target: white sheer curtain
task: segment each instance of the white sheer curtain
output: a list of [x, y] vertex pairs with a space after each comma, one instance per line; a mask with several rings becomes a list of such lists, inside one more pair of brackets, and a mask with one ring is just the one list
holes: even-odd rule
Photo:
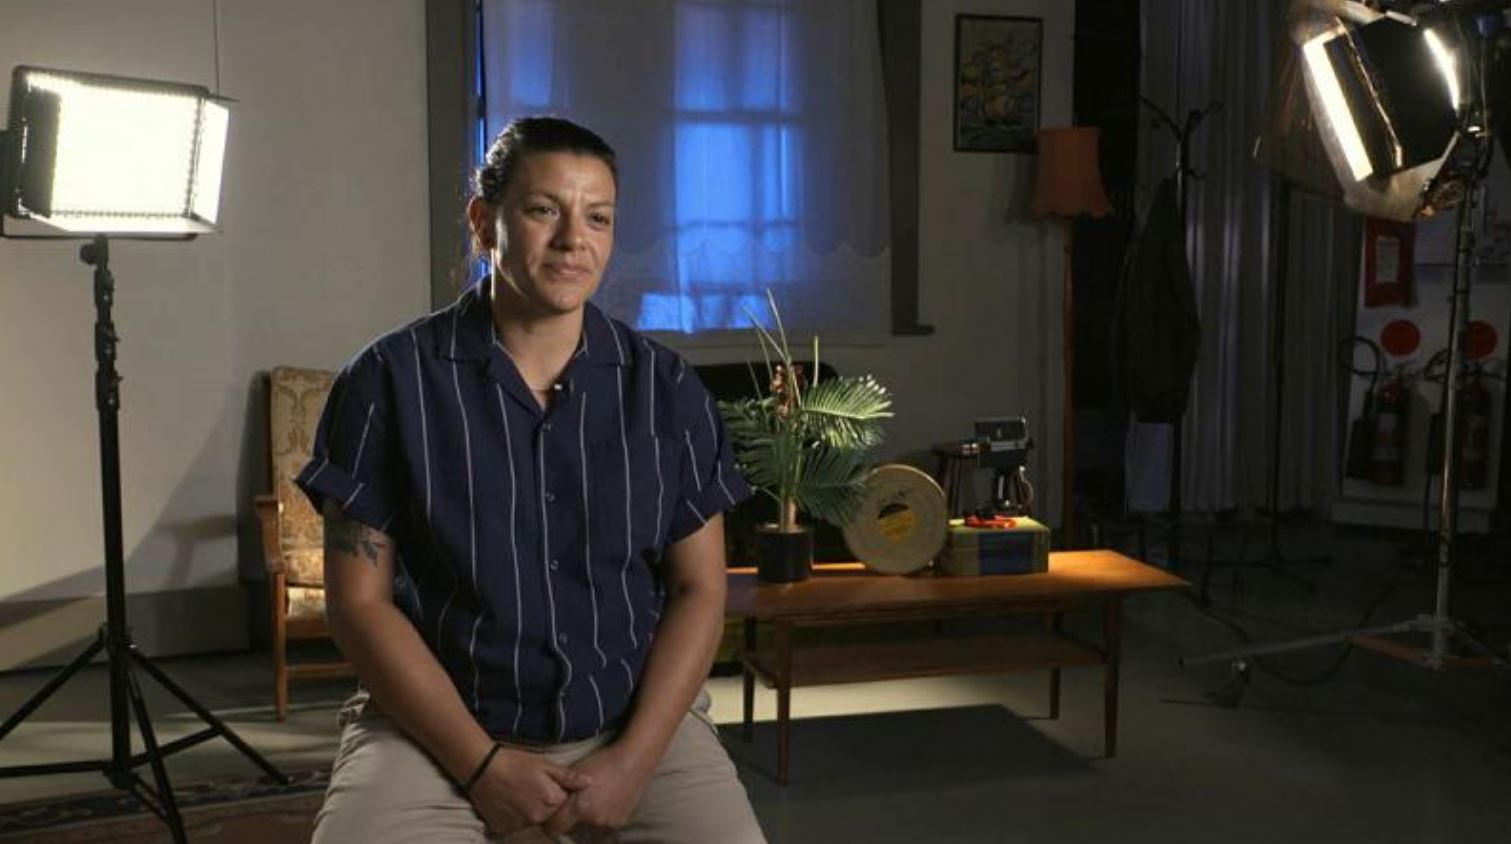
[[[1225, 108], [1202, 124], [1191, 141], [1190, 164], [1205, 177], [1191, 182], [1186, 225], [1187, 249], [1202, 327], [1202, 341], [1183, 433], [1182, 499], [1185, 510], [1211, 511], [1267, 505], [1269, 496], [1274, 378], [1272, 359], [1275, 297], [1274, 204], [1278, 199], [1269, 171], [1253, 160], [1254, 143], [1264, 127], [1271, 86], [1276, 76], [1277, 38], [1284, 38], [1285, 3], [1214, 3], [1207, 0], [1143, 0], [1143, 94], [1178, 119], [1217, 100]], [[1284, 361], [1285, 391], [1281, 424], [1279, 507], [1325, 508], [1337, 486], [1339, 439], [1336, 400], [1341, 382], [1335, 349], [1351, 325], [1359, 230], [1355, 215], [1332, 203], [1293, 189], [1288, 203]], [[1130, 503], [1135, 509], [1163, 510], [1168, 488], [1168, 437], [1137, 424], [1129, 442], [1153, 446], [1130, 464]], [[1172, 135], [1145, 122], [1140, 136], [1140, 184], [1146, 201], [1161, 178], [1172, 172], [1175, 149]]]
[[747, 325], [741, 305], [764, 314], [764, 289], [773, 289], [789, 327], [844, 330], [844, 334], [880, 335], [887, 324], [890, 265], [884, 106], [875, 0], [483, 0], [482, 63], [488, 139], [517, 115], [550, 113], [579, 121], [600, 133], [617, 151], [621, 168], [616, 254], [597, 301], [610, 312], [642, 329], [695, 332]]

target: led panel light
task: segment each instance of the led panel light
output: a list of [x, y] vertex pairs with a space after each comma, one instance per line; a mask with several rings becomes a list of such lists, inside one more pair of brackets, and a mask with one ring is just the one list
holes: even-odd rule
[[18, 218], [32, 219], [66, 231], [102, 233], [196, 233], [216, 230], [229, 114], [226, 103], [199, 86], [19, 66], [13, 72], [7, 140], [9, 147], [5, 213]]

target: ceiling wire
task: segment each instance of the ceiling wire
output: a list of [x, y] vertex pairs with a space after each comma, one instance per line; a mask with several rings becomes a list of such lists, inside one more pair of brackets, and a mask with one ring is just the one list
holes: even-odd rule
[[212, 0], [212, 30], [215, 86], [213, 91], [218, 97], [221, 87], [221, 69], [219, 35], [219, 22], [220, 0]]

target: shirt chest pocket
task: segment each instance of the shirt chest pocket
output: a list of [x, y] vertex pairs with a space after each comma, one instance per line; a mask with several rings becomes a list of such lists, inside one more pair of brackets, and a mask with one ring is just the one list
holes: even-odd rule
[[620, 562], [635, 556], [659, 557], [674, 509], [681, 497], [683, 454], [678, 440], [650, 435], [628, 435], [623, 437], [611, 437], [589, 449], [587, 473], [590, 485], [588, 527], [594, 546], [594, 556]]

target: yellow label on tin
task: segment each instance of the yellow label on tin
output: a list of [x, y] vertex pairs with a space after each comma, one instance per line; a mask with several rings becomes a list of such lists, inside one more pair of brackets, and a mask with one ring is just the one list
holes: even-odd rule
[[916, 516], [911, 508], [902, 508], [878, 518], [878, 526], [880, 534], [891, 542], [900, 544], [906, 542], [908, 538], [916, 529]]

